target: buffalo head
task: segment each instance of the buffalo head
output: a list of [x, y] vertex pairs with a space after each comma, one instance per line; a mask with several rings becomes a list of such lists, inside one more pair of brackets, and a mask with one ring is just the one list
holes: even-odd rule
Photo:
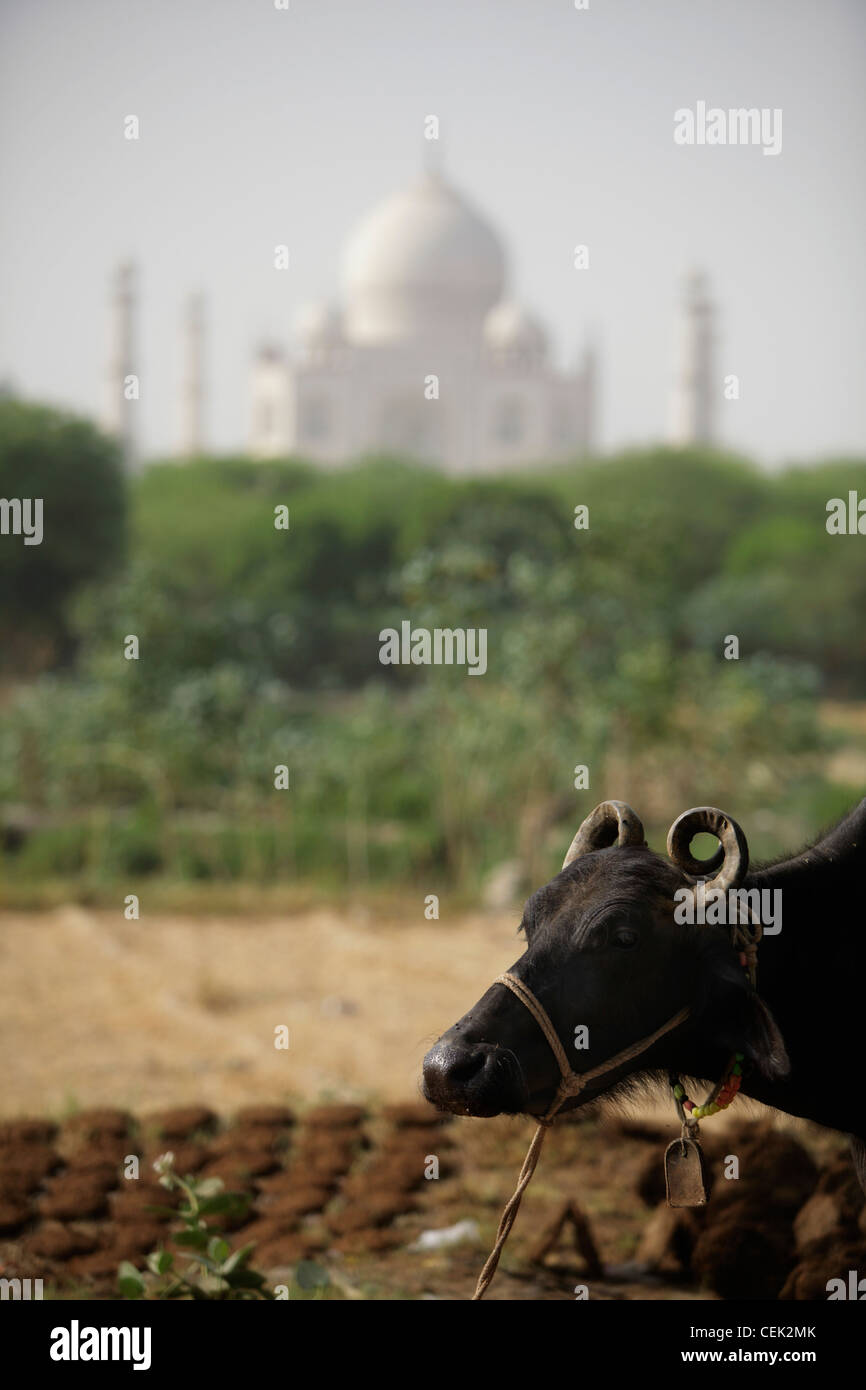
[[[749, 866], [745, 836], [733, 820], [714, 808], [700, 808], [683, 814], [670, 830], [667, 859], [648, 848], [639, 817], [624, 803], [604, 802], [583, 822], [568, 851], [561, 872], [527, 901], [521, 925], [527, 948], [509, 971], [529, 988], [546, 1011], [575, 1072], [588, 1072], [645, 1038], [687, 1005], [689, 1017], [640, 1056], [597, 1078], [562, 1108], [576, 1108], [646, 1072], [674, 1070], [690, 1077], [717, 1079], [734, 1050], [744, 1052], [747, 1067], [769, 1078], [784, 1076], [788, 1065], [784, 1045], [772, 1017], [750, 985], [727, 927], [685, 923], [677, 914], [675, 894], [704, 876], [724, 892], [743, 883]], [[463, 1115], [492, 1116], [501, 1113], [546, 1114], [561, 1078], [551, 1047], [534, 1017], [511, 991], [497, 982], [438, 1041], [424, 1059], [424, 1095], [438, 1108]], [[690, 855], [691, 839], [702, 830], [716, 835], [721, 843], [713, 858], [701, 862]]]

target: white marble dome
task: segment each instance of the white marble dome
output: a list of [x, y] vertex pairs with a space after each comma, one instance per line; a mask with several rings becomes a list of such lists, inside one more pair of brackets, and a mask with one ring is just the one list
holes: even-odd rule
[[495, 359], [542, 362], [546, 357], [548, 348], [548, 336], [540, 320], [520, 305], [511, 301], [504, 301], [493, 308], [486, 317], [483, 330], [485, 346]]
[[387, 198], [364, 219], [348, 243], [344, 263], [347, 338], [353, 342], [380, 343], [442, 335], [456, 339], [471, 332], [477, 339], [485, 314], [501, 299], [506, 279], [506, 258], [498, 237], [481, 215], [438, 174], [428, 173], [410, 187]]

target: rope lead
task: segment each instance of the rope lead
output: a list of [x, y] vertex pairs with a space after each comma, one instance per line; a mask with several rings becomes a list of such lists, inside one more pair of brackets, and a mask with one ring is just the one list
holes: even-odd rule
[[569, 1065], [563, 1046], [544, 1007], [526, 984], [510, 971], [496, 977], [495, 982], [503, 985], [516, 995], [536, 1020], [557, 1060], [562, 1078], [551, 1106], [539, 1123], [524, 1160], [515, 1191], [503, 1210], [493, 1248], [481, 1272], [471, 1301], [481, 1301], [494, 1276], [502, 1251], [515, 1221], [524, 1193], [530, 1182], [537, 1166], [546, 1133], [566, 1100], [579, 1094], [591, 1080], [612, 1070], [646, 1051], [660, 1038], [681, 1024], [690, 1013], [686, 1006], [652, 1034], [618, 1053], [605, 1063], [584, 1073], [577, 1073]]

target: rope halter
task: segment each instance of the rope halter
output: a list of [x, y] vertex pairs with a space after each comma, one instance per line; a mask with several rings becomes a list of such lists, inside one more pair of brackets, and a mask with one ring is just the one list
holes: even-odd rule
[[567, 1099], [578, 1096], [592, 1080], [613, 1070], [645, 1052], [660, 1038], [681, 1024], [689, 1014], [690, 1009], [686, 1006], [653, 1033], [624, 1049], [604, 1063], [586, 1072], [578, 1072], [571, 1068], [561, 1041], [546, 1010], [526, 984], [510, 971], [498, 976], [494, 981], [505, 986], [518, 998], [535, 1018], [555, 1056], [561, 1075], [561, 1080], [552, 1103], [540, 1123], [548, 1126]]
[[560, 1039], [546, 1010], [526, 984], [511, 972], [506, 972], [493, 981], [508, 988], [530, 1012], [540, 1027], [555, 1057], [561, 1073], [561, 1080], [549, 1109], [540, 1120], [523, 1164], [516, 1189], [503, 1211], [492, 1251], [480, 1274], [472, 1302], [481, 1300], [494, 1276], [504, 1246], [514, 1222], [525, 1190], [531, 1180], [539, 1159], [544, 1138], [555, 1117], [567, 1099], [578, 1096], [593, 1079], [611, 1071], [647, 1051], [655, 1042], [685, 1021], [690, 1011], [687, 1005], [653, 1033], [621, 1051], [604, 1063], [586, 1072], [578, 1073], [571, 1068]]

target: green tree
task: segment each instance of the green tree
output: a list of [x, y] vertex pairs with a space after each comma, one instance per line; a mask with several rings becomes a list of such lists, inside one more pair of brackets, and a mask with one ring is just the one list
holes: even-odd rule
[[24, 545], [24, 536], [0, 535], [0, 662], [5, 670], [23, 674], [62, 662], [70, 653], [68, 618], [70, 599], [84, 586], [110, 574], [120, 565], [126, 545], [126, 489], [116, 445], [87, 422], [43, 406], [6, 398], [0, 401], [0, 497], [7, 499], [42, 499], [43, 536], [40, 544]]

